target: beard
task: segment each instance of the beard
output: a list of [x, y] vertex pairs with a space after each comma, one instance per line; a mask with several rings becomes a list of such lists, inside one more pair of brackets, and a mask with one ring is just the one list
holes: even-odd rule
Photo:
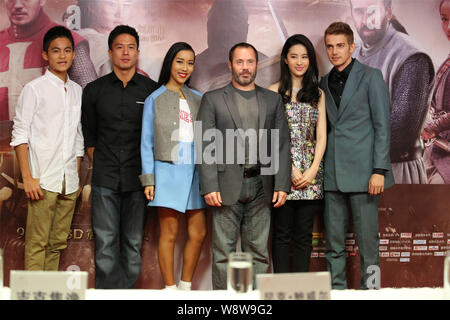
[[[389, 23], [387, 16], [384, 16], [382, 22], [381, 20], [380, 28], [376, 29], [369, 29], [366, 24], [362, 25], [358, 30], [358, 33], [365, 46], [372, 46], [382, 40], [385, 35], [386, 34]], [[369, 34], [364, 33], [369, 31]]]
[[[246, 86], [249, 85], [255, 81], [256, 76], [257, 72], [256, 70], [252, 73], [246, 70], [240, 73], [239, 73], [233, 69], [232, 72], [232, 77], [238, 84], [242, 86]], [[245, 79], [241, 76], [245, 74], [246, 75], [248, 75], [249, 73], [250, 77], [246, 79]]]

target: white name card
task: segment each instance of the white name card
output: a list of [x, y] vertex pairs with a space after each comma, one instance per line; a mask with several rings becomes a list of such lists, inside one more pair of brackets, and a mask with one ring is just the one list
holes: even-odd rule
[[84, 300], [87, 287], [88, 273], [79, 271], [11, 271], [10, 278], [11, 300]]
[[256, 276], [261, 300], [330, 300], [331, 282], [330, 272], [310, 272], [308, 273], [289, 273], [267, 274], [259, 274]]

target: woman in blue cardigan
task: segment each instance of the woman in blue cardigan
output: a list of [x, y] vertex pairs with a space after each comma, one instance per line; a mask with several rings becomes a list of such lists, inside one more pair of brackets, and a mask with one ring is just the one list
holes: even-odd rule
[[191, 75], [194, 70], [195, 53], [189, 43], [179, 42], [172, 45], [165, 57], [158, 83], [160, 87], [147, 98], [144, 106], [141, 142], [142, 174], [140, 178], [150, 205], [156, 207], [160, 225], [160, 233], [158, 249], [158, 257], [162, 275], [167, 289], [176, 289], [174, 273], [174, 248], [178, 230], [178, 218], [180, 214], [187, 214], [188, 238], [184, 250], [183, 264], [181, 280], [177, 288], [190, 291], [192, 279], [198, 260], [203, 242], [206, 235], [205, 203], [199, 192], [199, 182], [198, 173], [195, 168], [194, 133], [194, 124], [201, 101], [201, 94], [187, 86]]

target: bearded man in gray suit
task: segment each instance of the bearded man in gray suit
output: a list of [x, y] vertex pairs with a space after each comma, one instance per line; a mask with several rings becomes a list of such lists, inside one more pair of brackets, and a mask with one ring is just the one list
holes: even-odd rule
[[[196, 132], [202, 135], [196, 137], [197, 159], [203, 160], [199, 166], [200, 182], [200, 191], [211, 208], [213, 226], [212, 243], [213, 258], [212, 273], [213, 289], [227, 289], [227, 260], [230, 253], [235, 251], [239, 233], [241, 237], [242, 251], [252, 253], [254, 281], [256, 274], [266, 273], [269, 267], [268, 242], [270, 223], [271, 201], [275, 208], [284, 204], [291, 185], [291, 169], [288, 128], [281, 97], [276, 93], [255, 85], [255, 81], [258, 64], [258, 52], [251, 44], [239, 43], [232, 47], [229, 53], [228, 67], [232, 73], [232, 82], [225, 87], [208, 92], [203, 96], [196, 123], [197, 127]], [[208, 144], [208, 137], [214, 141]]]
[[[394, 183], [389, 153], [390, 142], [389, 93], [380, 70], [369, 67], [352, 58], [352, 54], [355, 48], [353, 32], [347, 23], [337, 22], [330, 25], [325, 32], [325, 44], [328, 57], [334, 68], [321, 80], [321, 88], [325, 91], [328, 126], [327, 149], [325, 154], [324, 173], [325, 207], [324, 214], [326, 249], [325, 255], [332, 280], [332, 288], [337, 289], [347, 289], [345, 238], [351, 209], [356, 237], [360, 253], [361, 289], [379, 287], [379, 277], [369, 277], [379, 270], [378, 207], [380, 194]], [[370, 279], [376, 280], [369, 284]]]

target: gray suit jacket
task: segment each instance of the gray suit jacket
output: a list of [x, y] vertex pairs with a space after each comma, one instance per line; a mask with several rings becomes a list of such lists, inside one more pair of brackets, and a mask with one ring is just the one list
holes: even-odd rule
[[[220, 191], [223, 205], [231, 205], [238, 201], [243, 180], [244, 163], [238, 159], [243, 154], [237, 154], [237, 146], [243, 146], [244, 138], [243, 132], [236, 133], [235, 129], [242, 129], [242, 121], [237, 107], [234, 102], [231, 83], [224, 87], [204, 94], [201, 102], [196, 125], [196, 142], [204, 141], [200, 144], [196, 143], [197, 161], [202, 160], [199, 166], [200, 182], [200, 191], [202, 195], [212, 192]], [[291, 166], [289, 133], [282, 100], [280, 95], [256, 85], [256, 93], [259, 110], [259, 129], [265, 129], [266, 135], [259, 136], [259, 154], [258, 158], [261, 169], [261, 174], [267, 201], [271, 202], [274, 190], [289, 192], [291, 184]], [[210, 154], [212, 149], [215, 159], [211, 162], [205, 161], [205, 155]], [[215, 139], [207, 139], [212, 129], [215, 133]], [[199, 133], [204, 138], [198, 137]], [[235, 133], [232, 137], [230, 133]], [[270, 129], [279, 129], [274, 131]], [[222, 142], [219, 136], [223, 138]]]
[[324, 189], [328, 191], [355, 192], [367, 192], [372, 170], [376, 168], [387, 170], [385, 177], [385, 188], [391, 187], [394, 183], [389, 153], [390, 147], [390, 110], [389, 93], [380, 70], [368, 67], [356, 60], [347, 80], [339, 108], [336, 105], [328, 86], [329, 73], [321, 80], [321, 87], [326, 94], [326, 104], [328, 124], [328, 135], [324, 166], [325, 170], [324, 179]]

